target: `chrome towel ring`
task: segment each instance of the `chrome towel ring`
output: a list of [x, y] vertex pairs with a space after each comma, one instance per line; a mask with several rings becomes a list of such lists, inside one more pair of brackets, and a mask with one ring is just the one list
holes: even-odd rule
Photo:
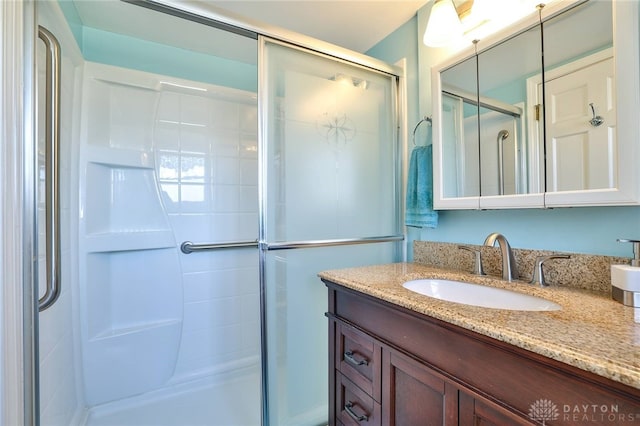
[[413, 144], [415, 147], [416, 145], [415, 137], [418, 127], [424, 122], [428, 122], [431, 127], [432, 125], [432, 118], [428, 116], [424, 116], [416, 125], [414, 128], [412, 136]]

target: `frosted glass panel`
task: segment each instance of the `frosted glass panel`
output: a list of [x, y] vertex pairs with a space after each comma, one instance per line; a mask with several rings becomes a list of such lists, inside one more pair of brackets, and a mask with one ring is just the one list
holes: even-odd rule
[[391, 77], [345, 64], [340, 62], [275, 45], [268, 44], [269, 64], [267, 89], [269, 118], [267, 153], [268, 187], [267, 191], [268, 213], [267, 240], [274, 241], [354, 238], [394, 234], [397, 229], [397, 213], [395, 209], [395, 175], [397, 159], [392, 108], [394, 101]]
[[266, 267], [269, 287], [267, 294], [267, 309], [269, 380], [269, 424], [298, 426], [326, 424], [328, 413], [328, 357], [327, 321], [324, 315], [327, 310], [327, 288], [316, 275], [322, 270], [374, 264], [387, 263], [394, 258], [395, 243], [376, 244], [268, 252]]
[[[266, 227], [261, 233], [267, 243], [291, 241], [315, 241], [399, 235], [398, 147], [396, 138], [395, 87], [394, 77], [344, 63], [331, 58], [269, 42], [265, 45], [267, 70], [262, 103], [266, 116], [266, 142], [262, 146], [266, 183], [264, 200]], [[273, 425], [325, 425], [328, 419], [327, 300], [327, 290], [316, 274], [323, 270], [397, 261], [398, 243], [296, 249], [265, 252], [264, 274], [268, 375], [268, 422]]]

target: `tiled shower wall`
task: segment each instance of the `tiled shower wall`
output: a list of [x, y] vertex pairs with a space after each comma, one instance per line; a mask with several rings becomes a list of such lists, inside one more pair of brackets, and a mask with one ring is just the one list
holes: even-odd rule
[[[224, 96], [213, 98], [191, 93], [164, 92], [161, 97], [156, 119], [154, 142], [158, 176], [165, 206], [178, 244], [187, 241], [202, 243], [233, 241], [251, 241], [258, 239], [258, 169], [257, 146], [257, 109], [254, 96], [241, 92], [230, 92]], [[258, 254], [255, 248], [181, 254], [184, 291], [184, 319], [181, 344], [174, 379], [188, 378], [251, 364], [258, 361], [260, 336]]]

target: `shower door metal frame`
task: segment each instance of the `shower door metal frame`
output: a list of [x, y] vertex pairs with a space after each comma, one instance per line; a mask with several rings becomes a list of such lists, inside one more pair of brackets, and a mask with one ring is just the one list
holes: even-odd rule
[[0, 116], [3, 146], [0, 152], [0, 184], [2, 188], [0, 202], [0, 227], [2, 238], [0, 269], [3, 284], [1, 317], [2, 329], [0, 343], [3, 355], [0, 365], [2, 379], [0, 409], [2, 424], [37, 425], [39, 421], [38, 404], [38, 310], [37, 305], [38, 289], [37, 276], [36, 177], [36, 84], [35, 61], [37, 33], [35, 2], [31, 0], [0, 3], [0, 26], [4, 29], [0, 36], [1, 96]]

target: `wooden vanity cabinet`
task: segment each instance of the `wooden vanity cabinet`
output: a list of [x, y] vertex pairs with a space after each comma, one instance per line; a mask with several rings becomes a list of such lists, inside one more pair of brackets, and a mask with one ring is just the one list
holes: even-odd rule
[[628, 422], [633, 417], [640, 422], [640, 391], [607, 379], [496, 340], [325, 281], [329, 289], [329, 303], [330, 425], [382, 425], [386, 426], [441, 425], [505, 426], [542, 424], [542, 419], [532, 419], [529, 414], [541, 400], [555, 405], [556, 413], [544, 419], [546, 425], [584, 424], [589, 415], [588, 424], [619, 424], [607, 416], [615, 413], [590, 412], [578, 413], [570, 412], [588, 406], [587, 410], [618, 410], [615, 414]]
[[433, 425], [528, 425], [533, 423], [513, 415], [499, 406], [477, 399], [470, 393], [466, 393], [443, 375], [418, 360], [385, 345], [353, 326], [332, 318], [331, 326], [334, 331], [335, 347], [334, 355], [337, 367], [335, 374], [335, 411], [338, 421], [334, 424], [349, 425], [395, 425], [399, 426], [424, 424]]

